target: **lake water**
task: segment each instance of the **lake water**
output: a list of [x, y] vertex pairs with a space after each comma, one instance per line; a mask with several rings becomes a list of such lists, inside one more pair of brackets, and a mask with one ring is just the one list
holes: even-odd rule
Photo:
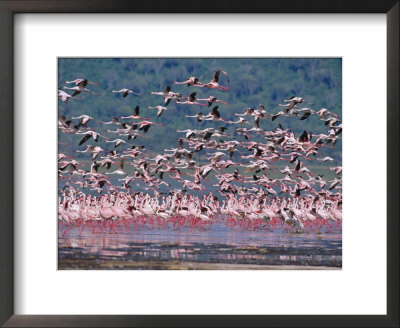
[[102, 227], [99, 223], [89, 227], [68, 226], [61, 222], [59, 226], [59, 249], [58, 253], [59, 269], [247, 269], [313, 269], [342, 268], [342, 239], [341, 224], [335, 222], [328, 228], [324, 226], [317, 229], [305, 229], [305, 232], [297, 232], [286, 226], [282, 228], [280, 224], [273, 226], [266, 225], [255, 227], [245, 227], [238, 225], [228, 227], [224, 221], [219, 219], [216, 223], [196, 227], [184, 226], [177, 227], [172, 224], [164, 226], [152, 225], [148, 223], [138, 226], [120, 224], [118, 227]]

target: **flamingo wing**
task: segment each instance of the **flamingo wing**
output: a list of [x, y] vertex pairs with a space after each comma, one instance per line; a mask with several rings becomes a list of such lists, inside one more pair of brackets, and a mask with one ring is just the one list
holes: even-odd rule
[[222, 117], [221, 116], [218, 110], [218, 107], [220, 106], [216, 106], [212, 109], [211, 114], [216, 116], [218, 118]]
[[220, 70], [216, 71], [213, 75], [212, 80], [212, 82], [218, 83], [219, 79], [219, 76], [221, 71]]
[[165, 96], [164, 101], [165, 106], [168, 106], [169, 102], [170, 104], [171, 98], [170, 97], [166, 97]]
[[91, 136], [90, 134], [86, 134], [81, 140], [79, 144], [80, 145], [84, 144], [87, 140], [89, 140]]
[[195, 101], [196, 97], [196, 92], [192, 92], [194, 93], [191, 93], [189, 97], [189, 101], [191, 101], [191, 102]]

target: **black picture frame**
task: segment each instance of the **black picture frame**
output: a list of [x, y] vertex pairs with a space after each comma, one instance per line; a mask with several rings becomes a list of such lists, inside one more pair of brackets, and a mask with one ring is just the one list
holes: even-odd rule
[[[133, 327], [165, 326], [186, 327], [204, 326], [245, 327], [337, 327], [399, 327], [399, 163], [399, 18], [399, 0], [272, 0], [268, 1], [252, 0], [204, 0], [200, 1], [170, 0], [133, 1], [125, 0], [94, 0], [90, 1], [62, 0], [7, 0], [0, 0], [0, 109], [2, 115], [0, 121], [0, 142], [2, 154], [7, 154], [0, 163], [0, 206], [2, 215], [0, 221], [0, 323], [6, 327]], [[13, 154], [14, 150], [13, 139], [14, 132], [18, 133], [13, 126], [13, 93], [17, 91], [13, 85], [13, 19], [15, 13], [130, 13], [136, 13], [385, 13], [387, 18], [387, 315], [357, 315], [277, 316], [273, 315], [263, 316], [256, 315], [248, 316], [185, 316], [126, 315], [110, 316], [68, 315], [14, 315], [13, 278], [13, 211], [14, 197], [13, 178], [18, 172], [14, 171]]]

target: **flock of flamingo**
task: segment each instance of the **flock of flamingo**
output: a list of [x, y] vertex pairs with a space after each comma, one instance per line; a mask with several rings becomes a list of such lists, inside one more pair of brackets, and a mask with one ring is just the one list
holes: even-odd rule
[[[238, 225], [246, 229], [272, 229], [276, 227], [298, 232], [310, 230], [319, 231], [324, 225], [330, 232], [333, 227], [340, 227], [342, 219], [342, 166], [331, 166], [332, 158], [320, 155], [320, 149], [335, 147], [343, 128], [339, 117], [325, 108], [314, 110], [304, 106], [305, 100], [297, 95], [285, 100], [278, 112], [269, 114], [261, 104], [258, 108], [247, 108], [239, 113], [234, 113], [236, 120], [225, 119], [219, 107], [229, 103], [214, 96], [200, 99], [194, 91], [187, 96], [172, 90], [171, 86], [167, 86], [164, 91], [151, 91], [155, 101], [163, 97], [159, 105], [144, 107], [150, 110], [157, 110], [157, 119], [167, 112], [169, 104], [198, 106], [210, 108], [208, 114], [184, 115], [193, 127], [185, 130], [177, 130], [177, 146], [157, 154], [152, 153], [135, 143], [155, 125], [164, 126], [141, 116], [140, 109], [137, 105], [130, 116], [112, 117], [109, 122], [99, 121], [85, 114], [75, 117], [59, 116], [58, 126], [61, 137], [63, 133], [73, 135], [74, 145], [60, 143], [88, 156], [87, 160], [79, 162], [76, 157], [58, 153], [58, 176], [64, 187], [59, 189], [58, 220], [68, 227], [92, 228], [93, 232], [100, 231], [116, 232], [123, 227], [129, 230], [132, 225], [135, 230], [139, 225], [207, 228], [219, 220], [229, 227]], [[326, 128], [326, 134], [315, 135], [306, 131], [297, 135], [289, 129], [284, 129], [281, 124], [271, 131], [263, 129], [260, 123], [264, 120], [275, 121], [279, 116], [291, 117], [303, 123], [312, 115], [316, 116]], [[171, 85], [187, 85], [192, 90], [196, 88], [215, 90], [224, 93], [229, 91], [229, 87], [219, 84], [223, 74], [229, 84], [228, 74], [221, 70], [214, 72], [211, 82], [205, 83], [193, 76], [181, 82], [172, 82]], [[99, 84], [80, 78], [64, 82], [74, 86], [58, 88], [58, 98], [66, 104], [80, 93], [99, 94], [86, 87]], [[308, 163], [318, 163], [319, 167], [326, 166], [334, 177], [330, 180], [310, 169]], [[128, 89], [110, 91], [126, 97], [132, 94], [140, 98], [140, 94]], [[198, 130], [195, 125], [203, 121], [215, 122], [215, 127]], [[104, 149], [98, 145], [99, 140], [104, 140]], [[97, 121], [99, 128], [93, 129], [93, 123]], [[72, 95], [63, 90], [73, 90]], [[172, 185], [181, 187], [173, 189]]]

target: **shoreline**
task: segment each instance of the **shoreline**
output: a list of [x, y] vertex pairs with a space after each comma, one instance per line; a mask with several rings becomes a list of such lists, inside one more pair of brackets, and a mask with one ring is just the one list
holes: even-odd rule
[[94, 259], [77, 260], [59, 259], [58, 262], [58, 270], [341, 270], [343, 267], [319, 266], [289, 265], [270, 265], [248, 264], [220, 263], [193, 262], [179, 261], [101, 261]]

